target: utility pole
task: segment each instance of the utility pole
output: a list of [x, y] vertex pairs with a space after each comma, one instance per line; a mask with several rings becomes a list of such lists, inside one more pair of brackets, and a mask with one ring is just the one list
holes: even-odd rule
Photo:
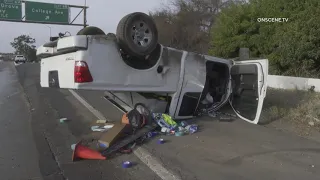
[[87, 17], [86, 19], [87, 15], [87, 12], [86, 3], [87, 5], [86, 1], [87, 0], [85, 0], [84, 11], [84, 20], [83, 25], [84, 23], [84, 28], [87, 27]]
[[49, 28], [50, 36], [51, 38], [52, 34], [51, 31], [51, 27], [47, 25], [44, 25]]

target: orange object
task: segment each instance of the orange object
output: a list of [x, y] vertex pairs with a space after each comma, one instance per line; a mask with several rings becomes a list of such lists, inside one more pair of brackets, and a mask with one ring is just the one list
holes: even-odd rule
[[93, 150], [87, 147], [82, 145], [79, 143], [77, 143], [73, 152], [72, 158], [72, 162], [73, 161], [80, 159], [84, 159], [99, 160], [104, 160], [107, 158], [103, 156], [102, 156], [100, 152]]
[[127, 113], [123, 114], [121, 122], [124, 124], [130, 124], [129, 120], [127, 116]]

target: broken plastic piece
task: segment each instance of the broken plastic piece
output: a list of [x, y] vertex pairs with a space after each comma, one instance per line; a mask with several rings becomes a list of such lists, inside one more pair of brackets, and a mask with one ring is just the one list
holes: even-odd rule
[[76, 144], [72, 144], [71, 147], [72, 151], [73, 149], [74, 151]]
[[96, 123], [99, 124], [103, 124], [107, 122], [106, 120], [97, 120]]
[[98, 126], [92, 126], [91, 129], [92, 131], [99, 132], [104, 132], [110, 129], [115, 125], [113, 124], [109, 124], [111, 125], [106, 125], [102, 127]]
[[198, 131], [198, 125], [192, 124], [194, 125], [191, 125], [190, 129], [189, 127], [189, 132], [192, 133], [194, 133]]
[[150, 132], [147, 134], [147, 138], [151, 138], [157, 135], [159, 133], [155, 132]]
[[133, 165], [132, 164], [130, 161], [126, 161], [122, 163], [122, 167], [125, 168], [129, 168]]
[[59, 119], [60, 123], [63, 123], [69, 119], [66, 118], [61, 118]]
[[101, 128], [98, 126], [93, 126], [92, 125], [91, 130], [97, 132], [102, 132], [106, 131], [106, 129], [102, 128]]
[[188, 132], [192, 134], [198, 131], [198, 125], [194, 124], [192, 124], [185, 127], [185, 128]]
[[165, 127], [162, 127], [161, 130], [161, 132], [165, 133], [169, 133], [170, 131], [170, 129]]
[[181, 126], [179, 126], [178, 129], [178, 131], [185, 131], [185, 128]]
[[113, 124], [109, 124], [104, 126], [105, 129], [109, 129], [113, 127], [115, 125]]
[[175, 132], [175, 136], [183, 136], [185, 134], [182, 132], [177, 131], [179, 132]]
[[182, 127], [185, 127], [189, 124], [185, 121], [181, 121], [180, 124]]
[[163, 139], [159, 139], [158, 142], [158, 144], [164, 144], [165, 140]]

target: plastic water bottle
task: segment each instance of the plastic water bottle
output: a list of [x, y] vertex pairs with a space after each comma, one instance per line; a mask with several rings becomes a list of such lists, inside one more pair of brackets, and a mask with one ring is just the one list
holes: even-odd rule
[[193, 133], [197, 132], [198, 128], [199, 127], [195, 124], [191, 124], [193, 125], [189, 125], [185, 128], [187, 129], [189, 133], [193, 134]]

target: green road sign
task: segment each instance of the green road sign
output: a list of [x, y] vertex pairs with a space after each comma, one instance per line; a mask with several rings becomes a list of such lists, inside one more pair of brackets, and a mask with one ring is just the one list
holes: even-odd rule
[[68, 5], [56, 4], [46, 3], [34, 2], [26, 1], [25, 4], [25, 20], [28, 21], [46, 22], [63, 23], [69, 23], [69, 7]]
[[8, 20], [21, 20], [22, 16], [21, 0], [0, 0], [0, 21], [1, 19]]

